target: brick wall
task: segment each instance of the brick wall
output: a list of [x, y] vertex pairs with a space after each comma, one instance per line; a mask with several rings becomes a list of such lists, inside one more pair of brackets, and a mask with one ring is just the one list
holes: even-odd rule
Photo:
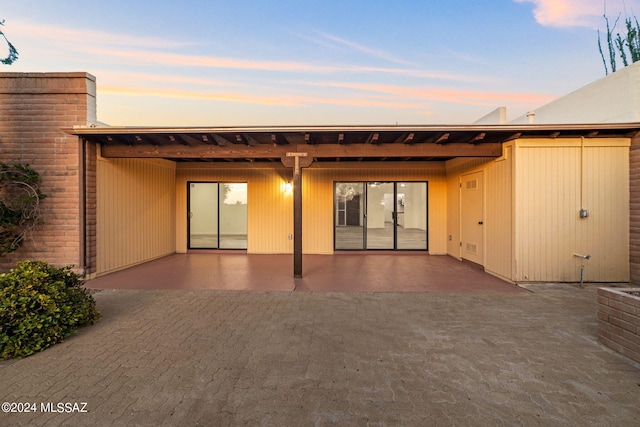
[[5, 163], [16, 162], [29, 164], [41, 174], [41, 189], [47, 196], [41, 204], [43, 223], [19, 250], [0, 258], [0, 270], [5, 271], [22, 259], [37, 259], [57, 265], [74, 265], [79, 268], [83, 266], [83, 242], [86, 231], [81, 223], [85, 212], [81, 207], [82, 196], [81, 142], [77, 137], [66, 134], [62, 129], [96, 122], [95, 76], [85, 73], [0, 73], [0, 159]]
[[640, 297], [628, 293], [632, 291], [638, 292], [638, 288], [598, 288], [598, 338], [600, 342], [634, 360], [640, 362]]
[[95, 143], [85, 143], [85, 177], [84, 181], [86, 198], [85, 199], [85, 228], [84, 232], [85, 244], [85, 251], [84, 256], [87, 275], [91, 276], [96, 273], [97, 257], [97, 156], [97, 147]]
[[640, 138], [636, 137], [632, 139], [630, 150], [630, 210], [630, 222], [629, 251], [630, 283], [634, 285], [640, 285]]

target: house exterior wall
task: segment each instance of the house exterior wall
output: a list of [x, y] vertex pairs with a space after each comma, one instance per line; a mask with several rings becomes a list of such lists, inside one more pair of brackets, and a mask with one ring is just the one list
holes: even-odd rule
[[515, 157], [513, 143], [503, 145], [503, 156], [488, 164], [485, 170], [485, 180], [487, 191], [485, 208], [487, 220], [485, 224], [485, 270], [490, 273], [501, 278], [511, 281], [514, 276], [514, 202], [515, 198], [513, 181]]
[[[580, 265], [585, 263], [584, 282], [626, 282], [629, 278], [628, 258], [629, 202], [629, 181], [628, 166], [629, 139], [586, 139], [575, 138], [558, 140], [521, 140], [516, 143], [515, 196], [515, 253], [516, 273], [514, 280], [519, 282], [544, 281], [576, 282], [580, 280]], [[573, 255], [577, 254], [592, 255], [590, 261], [583, 261]], [[589, 218], [579, 218], [580, 208], [588, 209]]]
[[629, 231], [630, 247], [629, 245], [630, 255], [629, 261], [630, 267], [630, 283], [634, 285], [640, 285], [640, 138], [633, 138], [631, 144], [629, 156], [630, 190], [630, 227]]
[[293, 232], [293, 193], [285, 191], [284, 184], [289, 180], [290, 172], [283, 166], [277, 163], [269, 164], [242, 164], [238, 163], [222, 164], [192, 163], [181, 163], [177, 165], [175, 186], [176, 202], [175, 208], [176, 226], [175, 240], [177, 253], [187, 252], [187, 181], [232, 182], [247, 182], [247, 230], [248, 234], [247, 253], [293, 253], [293, 241], [288, 239], [288, 235]]
[[[505, 144], [502, 157], [488, 162], [478, 159], [457, 159], [447, 162], [448, 210], [448, 254], [460, 259], [459, 234], [460, 215], [459, 184], [461, 174], [483, 170], [485, 175], [484, 236], [484, 265], [485, 271], [512, 282], [580, 282], [580, 265], [584, 263], [584, 281], [597, 282], [625, 282], [629, 280], [628, 253], [629, 171], [627, 167], [629, 152], [629, 139], [586, 139], [574, 138], [561, 140], [545, 139], [527, 139]], [[573, 255], [577, 253], [591, 256], [590, 261], [583, 261]], [[580, 208], [589, 210], [589, 218], [579, 218]]]
[[175, 232], [176, 228], [175, 207], [176, 199], [175, 186], [176, 166], [174, 162], [160, 159], [108, 159], [97, 157], [97, 225], [96, 234], [97, 246], [96, 275], [101, 275], [169, 254], [175, 253]]
[[447, 239], [446, 253], [451, 256], [457, 259], [461, 260], [461, 254], [460, 243], [461, 239], [460, 220], [461, 211], [460, 204], [460, 195], [461, 175], [484, 170], [484, 165], [493, 160], [482, 158], [456, 158], [445, 163], [447, 193], [446, 218], [447, 223], [446, 228], [446, 241]]
[[[444, 163], [361, 163], [353, 164], [341, 163], [316, 163], [302, 171], [303, 205], [303, 254], [333, 254], [334, 219], [333, 182], [338, 181], [429, 181], [429, 252], [437, 254], [446, 254], [445, 234], [446, 214], [446, 187]], [[292, 169], [279, 166], [248, 165], [244, 164], [210, 165], [199, 163], [177, 164], [176, 195], [176, 218], [177, 222], [176, 245], [177, 252], [187, 252], [187, 218], [187, 181], [248, 182], [248, 253], [293, 253], [293, 241], [287, 237], [293, 233], [293, 194], [284, 191], [285, 182], [291, 181]]]
[[466, 214], [460, 210], [460, 184], [462, 175], [480, 171], [484, 172], [484, 209], [483, 224], [484, 229], [483, 250], [484, 258], [482, 264], [486, 272], [497, 276], [505, 280], [512, 281], [513, 275], [512, 269], [513, 263], [513, 156], [513, 143], [504, 145], [503, 156], [497, 159], [474, 158], [468, 159], [461, 158], [448, 161], [446, 165], [448, 201], [447, 206], [447, 254], [461, 260], [460, 233], [461, 215]]
[[81, 166], [82, 151], [79, 138], [65, 133], [62, 128], [96, 123], [95, 77], [87, 73], [0, 73], [0, 159], [7, 163], [17, 162], [30, 164], [41, 176], [41, 191], [48, 196], [41, 203], [43, 223], [19, 250], [0, 258], [0, 270], [6, 270], [14, 266], [17, 261], [24, 259], [38, 259], [58, 266], [73, 265], [80, 271], [84, 263], [82, 249], [84, 220]]
[[446, 209], [447, 191], [445, 166], [444, 162], [379, 162], [375, 163], [365, 162], [351, 163], [338, 162], [334, 163], [315, 163], [310, 167], [303, 170], [303, 252], [317, 254], [333, 254], [334, 218], [333, 182], [386, 181], [428, 181], [428, 246], [430, 254], [446, 254]]

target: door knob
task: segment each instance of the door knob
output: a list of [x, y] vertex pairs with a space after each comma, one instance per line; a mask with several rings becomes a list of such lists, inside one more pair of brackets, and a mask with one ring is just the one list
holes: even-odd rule
[[478, 223], [479, 225], [483, 225], [483, 221], [479, 221]]

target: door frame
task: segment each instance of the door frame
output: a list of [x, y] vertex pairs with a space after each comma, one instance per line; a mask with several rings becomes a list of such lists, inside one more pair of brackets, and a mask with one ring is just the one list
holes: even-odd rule
[[[424, 252], [429, 250], [429, 181], [423, 180], [386, 180], [364, 181], [353, 180], [351, 181], [333, 181], [333, 210], [332, 214], [333, 220], [333, 243], [334, 251], [391, 251], [398, 252], [403, 251]], [[397, 199], [398, 195], [398, 183], [425, 183], [425, 248], [415, 249], [398, 249], [398, 235], [397, 231], [398, 225]], [[337, 209], [336, 186], [341, 183], [354, 183], [363, 184], [363, 193], [361, 199], [363, 213], [363, 238], [362, 247], [357, 249], [341, 248], [336, 248], [337, 216]], [[393, 229], [393, 248], [367, 248], [367, 227], [368, 185], [373, 183], [388, 183], [393, 184], [393, 197], [394, 203], [392, 215], [394, 224]]]
[[[462, 174], [459, 177], [459, 215], [460, 259], [484, 266], [485, 262], [485, 246], [486, 234], [485, 219], [486, 215], [485, 210], [486, 203], [485, 198], [485, 180], [484, 171], [481, 170]], [[479, 223], [476, 225], [481, 226], [480, 242], [476, 242], [480, 253], [475, 256], [465, 256], [466, 250], [465, 245], [471, 243], [465, 238], [465, 234], [469, 231], [465, 231], [463, 224], [466, 219], [463, 200], [464, 189], [463, 184], [465, 182], [465, 177], [470, 177], [477, 174], [480, 178], [479, 190], [480, 194], [479, 196], [481, 205], [478, 212], [472, 214], [481, 216], [472, 220]]]
[[[203, 250], [228, 251], [226, 250], [235, 251], [246, 251], [248, 248], [220, 248], [220, 210], [220, 186], [226, 184], [246, 184], [248, 189], [248, 183], [241, 181], [210, 181], [190, 180], [186, 182], [187, 189], [186, 194], [186, 216], [187, 224], [186, 236], [187, 250]], [[213, 248], [191, 247], [191, 208], [191, 184], [217, 184], [217, 198], [216, 202], [217, 216], [216, 230], [217, 236], [217, 247]], [[247, 225], [247, 246], [248, 244], [248, 223]]]

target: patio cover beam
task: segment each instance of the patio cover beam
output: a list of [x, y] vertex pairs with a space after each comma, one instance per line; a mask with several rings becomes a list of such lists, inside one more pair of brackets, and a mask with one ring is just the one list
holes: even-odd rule
[[436, 144], [429, 143], [407, 144], [298, 144], [297, 146], [283, 145], [260, 144], [251, 146], [242, 144], [230, 144], [223, 146], [209, 145], [193, 146], [171, 145], [162, 146], [152, 145], [110, 145], [106, 144], [101, 147], [101, 153], [103, 157], [112, 158], [176, 158], [191, 159], [214, 158], [281, 158], [288, 152], [306, 152], [309, 156], [317, 158], [329, 158], [333, 157], [348, 158], [375, 157], [498, 157], [502, 155], [502, 144], [496, 143], [470, 144], [466, 143]]

